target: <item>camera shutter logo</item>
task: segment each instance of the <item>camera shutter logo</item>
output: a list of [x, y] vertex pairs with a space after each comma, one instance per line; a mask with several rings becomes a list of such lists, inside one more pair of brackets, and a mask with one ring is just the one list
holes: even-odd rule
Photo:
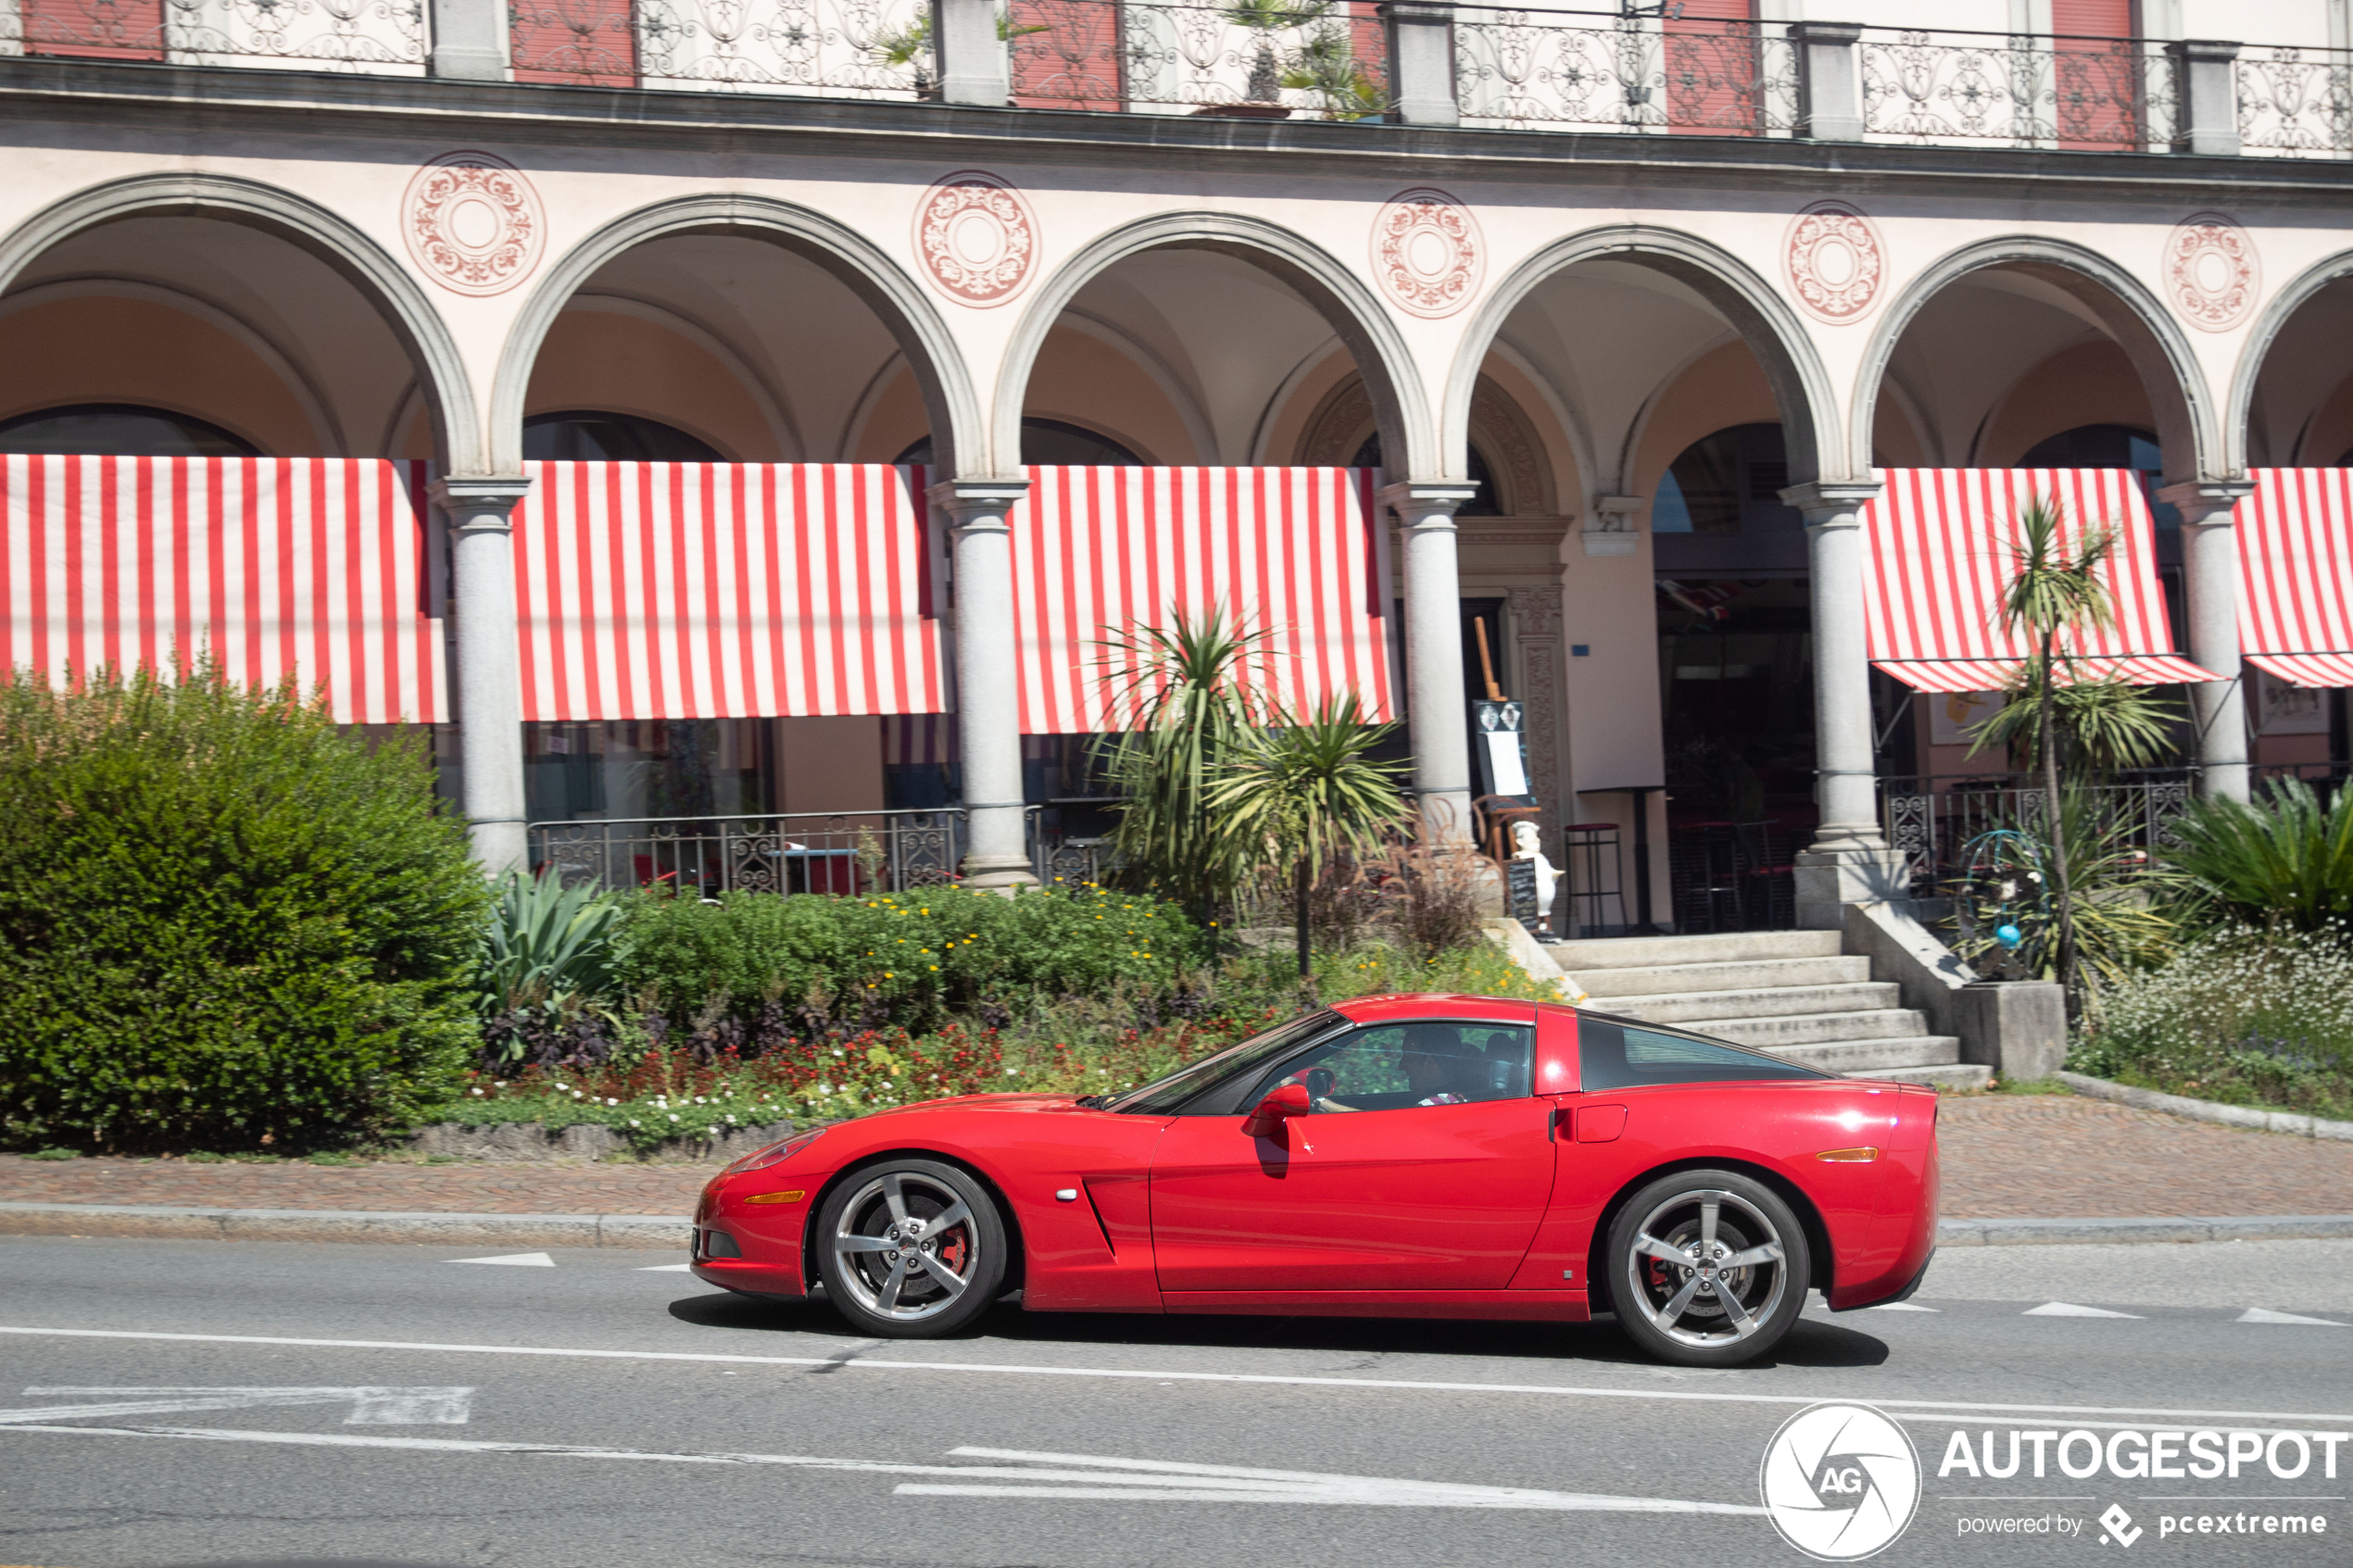
[[1919, 1457], [1906, 1434], [1890, 1419], [1867, 1405], [1824, 1404], [1810, 1407], [1786, 1421], [1768, 1446], [1760, 1472], [1761, 1499], [1775, 1526], [1792, 1546], [1820, 1562], [1851, 1562], [1869, 1557], [1897, 1539], [1910, 1524], [1919, 1500], [1921, 1470]]

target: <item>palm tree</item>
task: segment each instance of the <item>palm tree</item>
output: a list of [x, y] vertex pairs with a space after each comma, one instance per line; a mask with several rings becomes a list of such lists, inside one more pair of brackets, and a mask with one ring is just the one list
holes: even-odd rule
[[2114, 530], [2105, 525], [2087, 532], [2070, 546], [2063, 537], [2066, 513], [2062, 505], [2036, 495], [2020, 509], [2012, 574], [1999, 605], [2000, 624], [2011, 635], [2026, 634], [2033, 646], [2024, 676], [2024, 689], [2031, 695], [2056, 884], [2058, 977], [2072, 1003], [2076, 994], [2077, 970], [2065, 824], [2059, 792], [2055, 721], [2056, 685], [2067, 658], [2057, 649], [2060, 634], [2108, 629], [2115, 623], [2115, 598], [2102, 574], [2118, 539]]
[[1111, 839], [1114, 855], [1131, 872], [1154, 884], [1205, 922], [1214, 920], [1247, 872], [1234, 859], [1234, 844], [1219, 832], [1206, 797], [1217, 765], [1237, 754], [1252, 732], [1268, 721], [1268, 709], [1248, 683], [1248, 666], [1273, 633], [1229, 623], [1221, 606], [1197, 621], [1179, 612], [1171, 628], [1147, 627], [1128, 633], [1109, 632], [1099, 645], [1107, 651], [1096, 663], [1111, 690], [1111, 711], [1126, 717], [1130, 728], [1098, 740], [1093, 759], [1120, 801]]
[[1303, 979], [1310, 973], [1310, 892], [1327, 865], [1372, 850], [1404, 822], [1407, 813], [1399, 781], [1403, 765], [1372, 760], [1366, 754], [1397, 730], [1396, 723], [1367, 724], [1357, 696], [1327, 696], [1310, 715], [1284, 717], [1278, 727], [1250, 732], [1234, 755], [1217, 765], [1204, 800], [1240, 862], [1262, 868], [1289, 868], [1293, 886], [1299, 972]]

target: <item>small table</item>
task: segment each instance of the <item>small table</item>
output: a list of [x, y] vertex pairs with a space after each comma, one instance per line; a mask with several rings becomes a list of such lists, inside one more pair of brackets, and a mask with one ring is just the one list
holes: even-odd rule
[[1634, 811], [1633, 846], [1635, 868], [1637, 923], [1628, 931], [1629, 936], [1665, 935], [1653, 920], [1647, 797], [1664, 792], [1667, 786], [1662, 784], [1578, 789], [1579, 795], [1624, 794], [1632, 797]]

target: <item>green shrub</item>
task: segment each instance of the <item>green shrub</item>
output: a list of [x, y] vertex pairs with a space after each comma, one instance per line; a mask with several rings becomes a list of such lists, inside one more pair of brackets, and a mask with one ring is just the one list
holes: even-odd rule
[[957, 888], [864, 898], [729, 894], [714, 904], [656, 894], [633, 897], [623, 931], [618, 979], [631, 996], [647, 996], [671, 1026], [687, 1030], [722, 1013], [749, 1024], [766, 1016], [768, 1034], [811, 1034], [832, 1027], [936, 1029], [953, 1014], [1021, 1005], [1039, 997], [1167, 986], [1203, 952], [1202, 935], [1176, 906], [1149, 897], [1084, 887], [1038, 889], [1013, 898]]
[[2098, 997], [2069, 1058], [2074, 1071], [2207, 1099], [2271, 1106], [2337, 1118], [2353, 1117], [2353, 944], [2343, 925], [2321, 932], [2225, 930], [2196, 940], [2163, 966], [2128, 978]]
[[2235, 918], [2252, 923], [2286, 925], [2309, 932], [2353, 917], [2353, 788], [2340, 788], [2325, 808], [2307, 783], [2293, 778], [2275, 782], [2253, 805], [2214, 797], [2195, 801], [2171, 826], [2172, 844], [2166, 856]]
[[0, 687], [0, 1144], [62, 1142], [120, 1149], [330, 1148], [405, 1127], [420, 1107], [445, 1099], [475, 1036], [469, 982], [486, 896], [459, 824], [437, 809], [422, 749], [405, 742], [372, 747], [285, 690], [247, 693], [206, 664], [181, 680], [94, 678], [82, 690], [58, 694], [28, 678]]

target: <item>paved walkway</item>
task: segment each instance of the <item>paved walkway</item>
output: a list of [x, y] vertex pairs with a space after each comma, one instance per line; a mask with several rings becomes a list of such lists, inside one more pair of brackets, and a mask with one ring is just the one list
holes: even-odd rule
[[[1944, 1180], [1943, 1212], [1946, 1218], [2353, 1214], [2353, 1145], [2221, 1127], [2080, 1098], [1999, 1096], [1946, 1098], [1940, 1112]], [[461, 1163], [433, 1166], [389, 1160], [337, 1169], [294, 1162], [269, 1165], [98, 1159], [51, 1162], [0, 1155], [0, 1201], [497, 1213], [686, 1214], [715, 1165]]]

